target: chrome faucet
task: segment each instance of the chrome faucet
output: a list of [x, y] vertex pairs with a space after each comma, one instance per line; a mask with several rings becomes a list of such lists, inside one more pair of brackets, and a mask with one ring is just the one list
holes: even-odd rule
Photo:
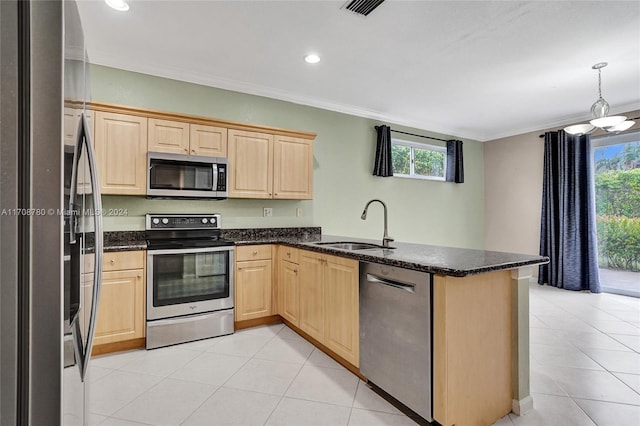
[[386, 204], [382, 201], [378, 199], [372, 199], [366, 204], [361, 217], [362, 220], [366, 220], [367, 212], [369, 205], [374, 202], [378, 202], [383, 205], [384, 211], [384, 233], [382, 243], [383, 247], [389, 247], [389, 242], [394, 241], [394, 239], [388, 236], [387, 215], [387, 208]]

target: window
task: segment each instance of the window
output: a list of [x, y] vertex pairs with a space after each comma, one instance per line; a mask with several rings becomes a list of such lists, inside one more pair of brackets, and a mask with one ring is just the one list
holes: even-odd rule
[[393, 170], [394, 176], [424, 179], [440, 180], [444, 181], [446, 174], [446, 147], [435, 146], [406, 141], [396, 139], [392, 139], [392, 152]]

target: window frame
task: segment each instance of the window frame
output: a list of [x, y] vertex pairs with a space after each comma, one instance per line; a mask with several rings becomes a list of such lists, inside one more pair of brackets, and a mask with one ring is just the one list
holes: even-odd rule
[[[447, 150], [446, 146], [441, 146], [426, 144], [410, 141], [393, 138], [391, 139], [392, 151], [394, 145], [410, 147], [409, 170], [410, 175], [393, 172], [394, 177], [414, 179], [425, 180], [446, 181], [447, 169]], [[428, 176], [415, 174], [415, 159], [414, 149], [421, 149], [444, 153], [443, 175], [442, 177], [438, 176]]]

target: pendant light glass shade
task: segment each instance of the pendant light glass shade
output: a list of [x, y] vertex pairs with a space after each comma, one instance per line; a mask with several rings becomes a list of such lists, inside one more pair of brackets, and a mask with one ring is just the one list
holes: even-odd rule
[[589, 134], [599, 128], [611, 132], [618, 132], [626, 130], [633, 126], [635, 122], [631, 120], [627, 120], [627, 116], [609, 116], [609, 103], [602, 97], [601, 88], [601, 69], [607, 66], [606, 61], [592, 65], [592, 69], [598, 70], [598, 87], [599, 97], [596, 102], [592, 105], [591, 110], [593, 118], [589, 123], [579, 124], [565, 127], [564, 130], [567, 134], [578, 135]]
[[572, 135], [580, 135], [589, 134], [595, 131], [596, 127], [590, 124], [576, 124], [578, 125], [574, 125], [563, 128], [565, 132]]

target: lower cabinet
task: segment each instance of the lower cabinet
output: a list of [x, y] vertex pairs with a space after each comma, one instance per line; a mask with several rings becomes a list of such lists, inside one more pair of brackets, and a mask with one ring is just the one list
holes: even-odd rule
[[278, 275], [278, 296], [279, 300], [278, 307], [278, 313], [285, 319], [297, 327], [299, 327], [300, 311], [300, 296], [298, 275], [299, 273], [299, 267], [297, 253], [297, 249], [284, 246], [280, 246], [280, 253]]
[[272, 315], [272, 245], [254, 245], [250, 246], [236, 246], [235, 287], [235, 322], [264, 317]]
[[127, 252], [104, 252], [102, 281], [94, 341], [95, 345], [120, 342], [145, 337], [145, 251], [131, 251]]
[[299, 250], [299, 271], [298, 275], [300, 312], [299, 313], [299, 328], [356, 367], [359, 367], [359, 306], [358, 261], [304, 250]]

